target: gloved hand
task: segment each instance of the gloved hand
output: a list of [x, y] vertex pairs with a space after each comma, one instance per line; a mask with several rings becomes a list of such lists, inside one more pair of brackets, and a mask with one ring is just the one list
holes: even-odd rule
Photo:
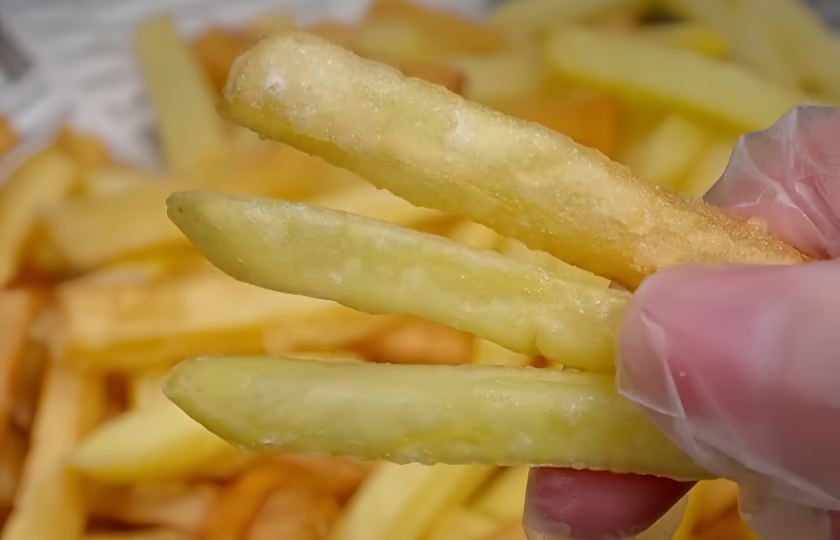
[[[749, 526], [763, 540], [840, 540], [840, 510], [840, 260], [827, 260], [840, 255], [840, 108], [797, 107], [769, 129], [740, 138], [724, 176], [707, 195], [707, 201], [764, 223], [772, 232], [820, 262], [784, 267], [732, 265], [689, 265], [670, 269], [647, 278], [632, 298], [620, 336], [618, 384], [621, 393], [641, 406], [646, 415], [694, 460], [714, 474], [736, 480], [741, 488], [740, 508]], [[526, 513], [526, 527], [532, 540], [567, 536], [578, 539], [622, 538], [649, 525], [690, 486], [663, 479], [555, 469], [532, 470]]]

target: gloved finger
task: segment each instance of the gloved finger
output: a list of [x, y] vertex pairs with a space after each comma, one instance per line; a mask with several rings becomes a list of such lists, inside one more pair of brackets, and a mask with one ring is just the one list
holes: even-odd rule
[[617, 377], [620, 392], [640, 404], [654, 423], [701, 465], [717, 475], [730, 477], [748, 484], [760, 482], [761, 492], [810, 506], [840, 511], [840, 428], [840, 362], [836, 361], [840, 343], [840, 260], [784, 267], [691, 265], [667, 270], [645, 280], [631, 301], [620, 336], [621, 360]]
[[645, 475], [621, 474], [597, 471], [560, 468], [533, 468], [529, 476], [524, 524], [529, 540], [557, 540], [570, 538], [584, 540], [631, 538], [636, 534], [646, 530], [664, 515], [694, 485], [663, 478]]
[[738, 141], [729, 164], [723, 176], [706, 195], [705, 200], [710, 203], [736, 212], [748, 218], [760, 218], [766, 222], [770, 231], [811, 257], [821, 259], [840, 256], [840, 108], [812, 106], [800, 106], [793, 109], [767, 130], [747, 134]]

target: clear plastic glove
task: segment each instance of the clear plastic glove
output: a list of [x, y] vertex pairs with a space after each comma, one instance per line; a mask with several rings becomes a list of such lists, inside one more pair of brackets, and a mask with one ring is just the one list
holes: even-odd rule
[[[651, 420], [700, 464], [713, 473], [736, 480], [742, 489], [741, 510], [749, 526], [763, 540], [840, 540], [840, 509], [840, 259], [793, 266], [690, 265], [661, 272], [645, 280], [632, 299], [620, 336], [619, 391], [640, 405]], [[817, 260], [840, 256], [840, 109], [799, 106], [766, 131], [749, 134], [740, 140], [725, 174], [706, 197], [709, 202], [765, 222], [770, 230]], [[596, 475], [588, 474], [570, 491], [557, 487], [566, 471], [545, 469], [532, 474], [525, 524], [531, 540], [566, 537], [590, 540], [627, 537], [651, 518], [649, 514], [615, 521], [613, 507], [644, 497], [674, 489], [666, 480], [633, 476], [636, 488], [616, 490]], [[614, 502], [594, 517], [576, 510], [594, 506], [606, 494]], [[618, 492], [631, 494], [617, 501]]]

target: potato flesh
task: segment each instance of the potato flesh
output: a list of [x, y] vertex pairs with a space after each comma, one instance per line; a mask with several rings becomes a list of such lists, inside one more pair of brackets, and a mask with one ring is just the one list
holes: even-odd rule
[[616, 393], [612, 376], [538, 369], [495, 366], [468, 366], [378, 365], [354, 362], [319, 362], [268, 357], [205, 357], [185, 361], [172, 370], [165, 384], [165, 393], [190, 416], [221, 437], [243, 448], [254, 450], [339, 455], [368, 460], [386, 460], [397, 463], [434, 463], [562, 466], [661, 475], [684, 480], [704, 478], [708, 476], [645, 418], [635, 405]]
[[279, 200], [231, 196], [206, 192], [175, 194], [169, 201], [169, 216], [214, 264], [236, 279], [273, 290], [335, 301], [366, 313], [409, 314], [465, 331], [496, 343], [515, 352], [543, 356], [573, 367], [598, 371], [614, 371], [613, 350], [616, 332], [630, 295], [579, 281], [559, 279], [555, 274], [507, 258], [493, 251], [472, 249], [445, 238], [425, 234], [346, 213]]
[[406, 79], [392, 68], [361, 58], [318, 37], [292, 29], [263, 41], [236, 61], [226, 88], [226, 97], [231, 117], [253, 130], [345, 167], [416, 205], [464, 215], [507, 236], [515, 237], [532, 249], [547, 251], [563, 260], [634, 289], [645, 276], [667, 267], [688, 262], [794, 263], [803, 260], [796, 251], [730, 214], [633, 177], [627, 169], [549, 129], [496, 113], [422, 81]]

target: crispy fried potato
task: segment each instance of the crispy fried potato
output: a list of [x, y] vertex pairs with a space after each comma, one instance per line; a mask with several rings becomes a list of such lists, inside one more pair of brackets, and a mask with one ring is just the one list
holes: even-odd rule
[[[643, 182], [595, 150], [587, 149], [545, 128], [488, 111], [436, 86], [404, 78], [393, 69], [356, 56], [317, 37], [299, 31], [289, 31], [262, 42], [237, 60], [225, 91], [231, 117], [258, 132], [322, 156], [336, 164], [358, 172], [379, 187], [386, 188], [416, 204], [466, 216], [499, 232], [633, 289], [648, 274], [676, 264], [694, 262], [794, 263], [803, 260], [796, 251], [729, 213]], [[608, 45], [622, 55], [647, 54], [649, 47], [617, 36], [596, 36], [580, 29], [555, 34], [552, 47], [555, 65], [572, 49], [580, 57], [580, 47], [567, 48], [557, 40], [571, 39]], [[732, 113], [763, 111], [762, 121], [772, 122], [793, 103], [781, 97], [768, 103], [760, 97], [763, 85]], [[683, 63], [685, 51], [663, 49], [665, 56], [679, 60], [673, 71], [679, 74], [698, 62]], [[753, 79], [734, 68], [712, 65], [739, 84]], [[662, 74], [679, 85], [696, 83], [694, 71], [677, 78], [666, 70]], [[696, 55], [702, 68], [712, 60]], [[593, 59], [593, 68], [600, 69], [605, 61]], [[574, 65], [586, 70], [591, 67], [575, 60]], [[369, 82], [363, 86], [352, 83], [360, 78]], [[737, 97], [723, 99], [731, 106]], [[724, 83], [720, 95], [730, 92]]]
[[577, 281], [601, 288], [609, 287], [610, 281], [574, 266], [567, 264], [545, 252], [531, 250], [517, 240], [509, 238], [503, 238], [498, 247], [498, 252], [515, 261], [545, 270], [563, 280]]
[[254, 41], [242, 35], [216, 28], [212, 28], [206, 32], [193, 43], [191, 47], [192, 52], [216, 91], [221, 92], [227, 79], [231, 67], [237, 56], [243, 52]]
[[3, 540], [31, 540], [35, 538], [54, 540], [75, 540], [83, 533], [86, 517], [80, 476], [75, 472], [67, 469], [66, 459], [77, 443], [99, 418], [104, 397], [102, 382], [96, 377], [74, 373], [65, 366], [54, 364], [49, 367], [40, 402], [31, 442], [14, 508], [0, 535]]
[[136, 55], [145, 77], [145, 82], [156, 110], [160, 139], [168, 165], [175, 170], [189, 170], [202, 165], [208, 165], [224, 153], [228, 141], [222, 119], [217, 114], [211, 92], [211, 84], [186, 45], [178, 36], [172, 20], [167, 16], [160, 16], [146, 22], [138, 29], [136, 39]]
[[164, 528], [152, 528], [147, 529], [127, 531], [109, 532], [93, 533], [85, 534], [81, 540], [192, 540], [191, 536], [183, 533]]
[[553, 32], [547, 43], [547, 56], [550, 69], [565, 78], [633, 97], [639, 97], [710, 116], [744, 130], [765, 129], [795, 105], [809, 103], [810, 99], [798, 91], [766, 80], [739, 66], [714, 60], [692, 51], [660, 46], [628, 36], [579, 28], [560, 28]]
[[57, 149], [63, 152], [74, 160], [78, 165], [84, 169], [89, 169], [108, 165], [111, 161], [108, 149], [101, 140], [92, 135], [81, 133], [65, 128], [58, 135], [52, 146]]
[[462, 504], [496, 469], [491, 466], [463, 466], [439, 465], [429, 466], [414, 464], [400, 466], [388, 463], [378, 465], [377, 469], [350, 501], [329, 536], [329, 540], [417, 540], [430, 530], [437, 518]]
[[19, 166], [0, 188], [0, 286], [6, 283], [16, 275], [25, 238], [42, 214], [65, 197], [77, 179], [78, 169], [75, 163], [59, 151], [48, 149], [35, 155]]
[[528, 540], [522, 525], [518, 523], [508, 525], [489, 535], [480, 539], [481, 540]]
[[515, 352], [544, 356], [570, 366], [603, 371], [614, 371], [613, 347], [615, 333], [630, 295], [553, 274], [514, 261], [492, 251], [472, 249], [443, 238], [344, 213], [284, 201], [236, 197], [203, 192], [175, 194], [169, 200], [169, 216], [214, 264], [234, 278], [277, 291], [337, 301], [343, 305], [373, 314], [390, 313], [413, 315], [491, 340]]
[[638, 30], [637, 37], [655, 42], [664, 45], [692, 50], [715, 59], [727, 59], [730, 55], [730, 44], [724, 36], [705, 25], [695, 22], [679, 22], [656, 25], [646, 25]]
[[508, 468], [503, 470], [495, 477], [489, 485], [479, 492], [469, 506], [470, 510], [477, 512], [502, 523], [522, 523], [525, 501], [525, 491], [530, 467], [525, 466]]
[[462, 93], [466, 99], [483, 103], [493, 103], [500, 100], [515, 99], [521, 96], [538, 94], [543, 82], [545, 69], [539, 49], [525, 48], [497, 55], [485, 56], [455, 56], [442, 60], [443, 64], [463, 74], [464, 78]]
[[403, 74], [407, 77], [420, 79], [430, 83], [439, 85], [454, 93], [459, 94], [463, 92], [465, 81], [465, 75], [456, 69], [447, 66], [440, 63], [424, 62], [410, 62], [397, 66]]
[[730, 159], [734, 145], [731, 141], [720, 140], [710, 142], [706, 147], [702, 149], [694, 162], [690, 165], [685, 177], [679, 186], [679, 190], [686, 194], [699, 197], [704, 195], [721, 177], [725, 171]]
[[523, 354], [516, 353], [489, 341], [479, 338], [475, 338], [473, 345], [471, 363], [475, 364], [494, 365], [516, 366], [523, 367], [530, 365], [533, 360], [532, 356]]
[[565, 135], [581, 145], [599, 150], [608, 156], [613, 156], [618, 142], [619, 128], [619, 109], [616, 101], [604, 94], [588, 93], [574, 93], [568, 96], [522, 96], [494, 102], [493, 107], [505, 114], [540, 124], [552, 130]]
[[492, 16], [492, 21], [494, 25], [532, 32], [544, 31], [559, 24], [578, 22], [598, 16], [630, 7], [635, 7], [641, 3], [636, 0], [588, 0], [584, 2], [577, 0], [515, 0], [499, 4]]
[[340, 510], [336, 501], [328, 496], [307, 490], [290, 488], [277, 490], [268, 497], [254, 518], [245, 537], [246, 540], [325, 540]]
[[16, 146], [19, 141], [19, 137], [15, 129], [11, 124], [8, 119], [4, 117], [0, 117], [0, 158]]
[[478, 540], [499, 529], [499, 523], [495, 520], [484, 515], [459, 508], [449, 512], [438, 520], [428, 535], [428, 540]]
[[363, 459], [386, 459], [393, 462], [488, 463], [503, 465], [539, 464], [660, 475], [680, 479], [695, 479], [709, 477], [656, 429], [633, 404], [616, 393], [612, 376], [504, 366], [421, 366], [323, 362], [265, 357], [243, 358], [199, 358], [182, 362], [170, 372], [164, 391], [176, 404], [215, 433], [241, 447], [255, 450], [342, 455]]
[[195, 485], [175, 484], [140, 483], [132, 486], [112, 487], [101, 487], [91, 490], [92, 494], [89, 499], [91, 517], [109, 519], [128, 525], [161, 527], [194, 537], [208, 517], [208, 513], [213, 506], [218, 496], [218, 488], [210, 484], [199, 484]]
[[21, 433], [13, 429], [6, 428], [3, 437], [3, 443], [0, 449], [0, 508], [11, 508], [20, 482], [24, 462], [27, 450], [27, 441]]
[[26, 361], [29, 329], [37, 314], [44, 300], [43, 296], [40, 292], [29, 289], [14, 289], [12, 290], [0, 290], [0, 444], [2, 444], [16, 400], [20, 398], [19, 394], [20, 376], [24, 369], [23, 365]]
[[470, 363], [474, 337], [463, 332], [415, 318], [409, 318], [394, 325], [383, 332], [359, 343], [346, 345], [348, 349], [359, 353], [366, 358], [378, 362], [400, 364], [427, 364], [456, 365]]

